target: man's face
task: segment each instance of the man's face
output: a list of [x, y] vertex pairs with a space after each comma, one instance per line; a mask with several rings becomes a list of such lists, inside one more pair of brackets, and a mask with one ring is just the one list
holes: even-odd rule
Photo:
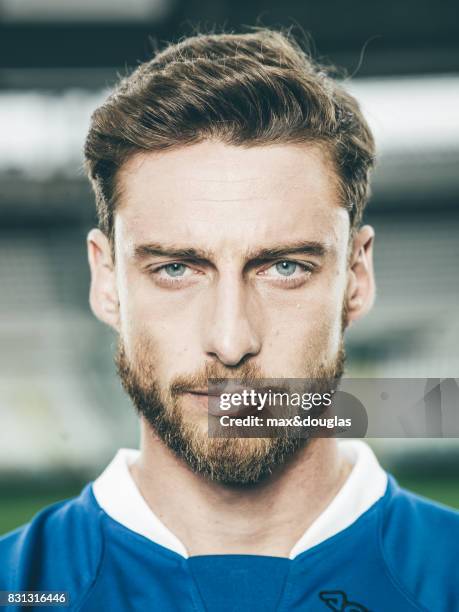
[[[115, 265], [113, 273], [119, 307], [115, 324], [120, 336], [119, 371], [136, 405], [165, 441], [195, 468], [222, 481], [231, 482], [230, 474], [218, 474], [215, 463], [226, 448], [230, 467], [234, 458], [244, 456], [247, 466], [254, 465], [255, 458], [273, 451], [276, 440], [237, 439], [224, 446], [222, 440], [207, 438], [207, 396], [197, 393], [207, 391], [207, 377], [236, 378], [308, 378], [341, 375], [342, 365], [343, 306], [349, 280], [348, 273], [349, 213], [340, 205], [336, 177], [324, 151], [316, 146], [276, 145], [246, 148], [225, 145], [218, 142], [205, 142], [167, 152], [138, 154], [125, 164], [118, 178], [120, 197], [115, 219]], [[277, 447], [275, 460], [281, 462], [296, 449], [282, 453]], [[267, 470], [255, 470], [246, 480], [258, 480]], [[233, 480], [245, 480], [239, 473]], [[213, 457], [213, 467], [205, 464]]]

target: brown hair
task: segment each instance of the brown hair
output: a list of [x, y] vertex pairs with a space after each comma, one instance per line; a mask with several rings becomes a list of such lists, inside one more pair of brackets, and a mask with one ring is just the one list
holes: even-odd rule
[[353, 230], [360, 224], [364, 208], [369, 196], [369, 175], [374, 159], [374, 143], [372, 135], [355, 99], [350, 95], [289, 36], [279, 32], [262, 29], [247, 34], [214, 34], [193, 36], [169, 47], [138, 67], [130, 76], [123, 78], [108, 99], [94, 112], [85, 145], [85, 167], [95, 192], [99, 226], [109, 238], [113, 239], [113, 221], [117, 198], [116, 185], [117, 171], [130, 156], [142, 151], [156, 151], [196, 143], [213, 137], [229, 144], [251, 146], [267, 144], [312, 142], [325, 145], [334, 163], [341, 190], [342, 204], [348, 209]]

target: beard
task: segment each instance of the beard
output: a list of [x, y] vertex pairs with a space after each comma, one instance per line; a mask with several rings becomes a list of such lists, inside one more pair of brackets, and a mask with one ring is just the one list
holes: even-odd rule
[[[199, 419], [195, 411], [185, 410], [182, 401], [184, 393], [194, 390], [207, 388], [210, 379], [220, 379], [237, 378], [238, 383], [249, 385], [257, 380], [269, 378], [253, 363], [243, 363], [239, 368], [228, 370], [223, 365], [214, 362], [206, 364], [200, 373], [174, 378], [166, 389], [161, 386], [155, 367], [155, 349], [150, 342], [144, 341], [138, 346], [133, 359], [128, 358], [123, 342], [120, 336], [115, 361], [123, 387], [131, 399], [138, 413], [146, 422], [150, 428], [175, 455], [182, 460], [196, 473], [214, 482], [226, 485], [253, 485], [261, 482], [285, 465], [303, 448], [308, 444], [309, 438], [285, 436], [263, 438], [209, 437], [207, 427], [207, 413], [203, 427], [203, 418]], [[345, 353], [342, 332], [340, 345], [336, 355], [327, 365], [305, 364], [304, 377], [318, 381], [323, 388], [335, 388], [344, 373]]]

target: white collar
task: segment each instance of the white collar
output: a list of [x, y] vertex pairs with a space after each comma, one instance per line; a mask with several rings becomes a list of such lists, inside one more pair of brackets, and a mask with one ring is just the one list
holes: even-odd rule
[[[318, 516], [291, 550], [289, 557], [291, 559], [331, 537], [351, 525], [380, 498], [384, 495], [387, 485], [387, 474], [380, 466], [371, 448], [362, 440], [339, 440], [339, 448], [353, 464], [351, 472], [341, 489], [322, 513]], [[152, 511], [139, 491], [129, 471], [129, 467], [137, 458], [140, 451], [131, 449], [120, 449], [106, 469], [93, 483], [93, 492], [100, 507], [113, 519], [129, 529], [166, 548], [187, 559], [188, 553], [183, 544], [159, 519]]]

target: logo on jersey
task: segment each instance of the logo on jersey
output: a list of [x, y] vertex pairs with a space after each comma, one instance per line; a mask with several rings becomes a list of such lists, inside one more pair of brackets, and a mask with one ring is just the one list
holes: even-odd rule
[[346, 594], [342, 591], [324, 591], [319, 593], [320, 598], [330, 610], [337, 612], [370, 612], [367, 608], [357, 602], [349, 601]]

